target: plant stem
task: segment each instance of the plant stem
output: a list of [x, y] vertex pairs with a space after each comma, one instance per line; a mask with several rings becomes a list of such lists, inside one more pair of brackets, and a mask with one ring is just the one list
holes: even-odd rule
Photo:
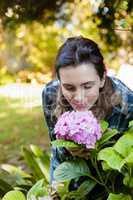
[[106, 174], [105, 184], [106, 184], [111, 173], [111, 170], [110, 172], [108, 172], [107, 176]]
[[87, 176], [91, 179], [95, 181], [97, 183], [103, 186], [105, 185], [102, 183], [94, 177], [89, 174], [86, 174], [86, 176]]
[[110, 192], [108, 188], [103, 180], [103, 179], [98, 168], [97, 163], [96, 156], [93, 161], [93, 157], [91, 160], [92, 164], [94, 167], [98, 175], [100, 182], [101, 185], [103, 185], [108, 193]]

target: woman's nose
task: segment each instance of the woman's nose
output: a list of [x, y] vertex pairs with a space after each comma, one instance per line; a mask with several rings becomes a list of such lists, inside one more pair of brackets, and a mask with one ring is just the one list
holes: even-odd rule
[[82, 103], [84, 98], [84, 94], [83, 91], [79, 90], [81, 91], [78, 91], [76, 92], [74, 97], [74, 101], [78, 103]]

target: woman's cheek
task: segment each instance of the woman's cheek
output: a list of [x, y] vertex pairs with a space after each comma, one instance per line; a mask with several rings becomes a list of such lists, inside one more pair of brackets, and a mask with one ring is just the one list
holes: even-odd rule
[[72, 94], [71, 93], [64, 90], [62, 90], [62, 92], [65, 98], [70, 101], [72, 98]]
[[92, 93], [91, 91], [87, 97], [86, 96], [86, 101], [89, 103], [95, 103], [97, 100], [99, 96], [99, 91], [92, 91]]

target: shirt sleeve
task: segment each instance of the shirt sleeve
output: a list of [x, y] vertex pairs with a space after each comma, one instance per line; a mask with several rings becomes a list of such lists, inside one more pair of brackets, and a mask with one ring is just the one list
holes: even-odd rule
[[[42, 93], [42, 104], [43, 108], [44, 116], [48, 130], [50, 141], [53, 141], [55, 139], [54, 134], [54, 124], [52, 116], [52, 110], [51, 105], [52, 107], [52, 102], [50, 100], [50, 96], [52, 95], [50, 90], [48, 90], [47, 85], [46, 85], [43, 90]], [[51, 151], [50, 166], [50, 181], [52, 184], [53, 178], [53, 174], [55, 163], [59, 163], [57, 158], [56, 155], [56, 149], [52, 148]]]
[[122, 100], [121, 104], [114, 107], [111, 116], [109, 116], [108, 120], [111, 128], [117, 128], [118, 130], [123, 132], [124, 131], [128, 130], [129, 122], [133, 120], [133, 91], [131, 90], [121, 81], [120, 80], [113, 77], [112, 76], [112, 81], [115, 91], [116, 92], [117, 92], [121, 95], [122, 99]]
[[[55, 96], [57, 95], [54, 93], [58, 91], [52, 88], [54, 87], [49, 87], [46, 85], [43, 90], [42, 95], [42, 102], [44, 115], [47, 126], [50, 139], [52, 141], [56, 139], [54, 133], [54, 128], [56, 121], [56, 119], [53, 114], [53, 111], [55, 107]], [[67, 160], [68, 156], [67, 157], [68, 151], [67, 152], [66, 148], [53, 148], [52, 146], [51, 150], [50, 167], [50, 183], [51, 181], [51, 184], [54, 179], [53, 174], [54, 170], [59, 164], [65, 160]]]
[[131, 92], [128, 94], [128, 115], [129, 121], [132, 121], [133, 119], [133, 91], [129, 91]]
[[54, 120], [53, 122], [54, 118], [52, 116], [52, 103], [49, 98], [50, 93], [48, 92], [47, 87], [46, 85], [44, 89], [43, 88], [42, 97], [42, 102], [44, 115], [48, 130], [50, 139], [51, 141], [55, 139], [53, 130], [54, 128]]

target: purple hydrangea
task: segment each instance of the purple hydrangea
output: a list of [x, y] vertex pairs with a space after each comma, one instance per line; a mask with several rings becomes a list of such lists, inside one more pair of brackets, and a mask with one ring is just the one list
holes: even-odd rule
[[80, 144], [85, 145], [87, 149], [95, 148], [95, 144], [96, 142], [102, 135], [101, 129], [99, 124], [91, 111], [86, 111], [82, 112], [78, 111], [69, 111], [64, 113], [59, 117], [59, 118], [55, 126], [54, 131], [55, 134], [57, 139], [61, 139], [74, 141], [76, 143]]

